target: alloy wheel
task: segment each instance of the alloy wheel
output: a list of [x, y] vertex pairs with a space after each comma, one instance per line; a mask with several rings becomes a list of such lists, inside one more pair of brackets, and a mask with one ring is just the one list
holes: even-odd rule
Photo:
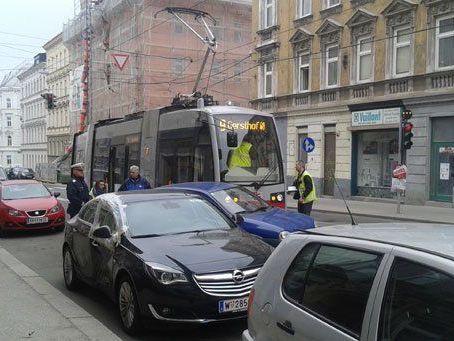
[[124, 326], [128, 329], [132, 328], [135, 321], [135, 299], [132, 287], [128, 281], [123, 281], [120, 288], [119, 293], [119, 305], [120, 315]]

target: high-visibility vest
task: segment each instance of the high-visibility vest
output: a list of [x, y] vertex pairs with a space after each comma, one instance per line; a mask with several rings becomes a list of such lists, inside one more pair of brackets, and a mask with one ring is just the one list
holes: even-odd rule
[[[298, 175], [299, 186], [299, 190], [301, 198], [303, 198], [305, 203], [309, 203], [317, 200], [316, 192], [314, 182], [312, 177], [309, 172], [305, 170], [303, 173]], [[303, 180], [305, 176], [309, 176], [312, 183], [312, 189], [310, 193], [304, 198], [303, 197], [303, 192], [304, 194], [306, 188]]]
[[230, 158], [228, 167], [231, 169], [235, 167], [248, 168], [252, 167], [252, 161], [249, 154], [251, 147], [252, 149], [252, 144], [248, 142], [242, 142], [239, 147], [233, 150], [232, 154]]

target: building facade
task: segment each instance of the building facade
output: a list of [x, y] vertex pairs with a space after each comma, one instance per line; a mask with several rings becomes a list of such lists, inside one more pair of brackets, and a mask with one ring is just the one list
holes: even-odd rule
[[47, 132], [48, 160], [50, 163], [56, 160], [67, 152], [72, 143], [70, 132], [69, 103], [69, 75], [70, 71], [68, 51], [63, 43], [62, 36], [61, 32], [44, 45], [47, 57], [47, 86], [48, 92], [54, 96], [54, 108], [47, 110]]
[[[413, 146], [405, 155], [409, 173], [407, 179], [406, 202], [417, 204], [452, 201], [454, 179], [454, 1], [425, 0], [421, 1], [399, 0], [289, 0], [255, 0], [253, 8], [253, 25], [255, 32], [255, 59], [257, 63], [253, 104], [260, 109], [274, 113], [281, 126], [282, 136], [287, 142], [285, 153], [289, 180], [294, 176], [294, 162], [299, 159], [307, 161], [309, 169], [316, 179], [319, 194], [338, 197], [339, 189], [348, 196], [387, 199], [394, 198], [391, 190], [392, 172], [400, 161], [399, 146], [400, 115], [403, 110], [411, 110], [413, 114]], [[310, 153], [304, 151], [304, 140], [307, 136], [313, 138], [317, 147]]]
[[20, 105], [21, 95], [21, 89], [19, 80], [16, 76], [24, 70], [24, 66], [19, 66], [17, 69], [8, 73], [0, 84], [0, 165], [4, 167], [10, 167], [22, 165], [21, 145], [22, 141], [22, 133], [21, 124], [22, 118]]
[[[91, 9], [93, 32], [91, 47], [90, 98], [89, 109], [92, 113], [88, 118], [91, 122], [110, 118], [121, 117], [126, 114], [143, 111], [170, 104], [174, 95], [191, 93], [207, 47], [186, 27], [166, 12], [154, 15], [168, 6], [193, 8], [210, 13], [216, 21], [213, 31], [218, 43], [217, 52], [213, 62], [209, 59], [198, 90], [204, 90], [208, 82], [208, 75], [211, 69], [208, 93], [221, 103], [231, 102], [249, 107], [250, 73], [246, 72], [252, 63], [249, 57], [250, 49], [246, 44], [251, 40], [251, 0], [236, 0], [232, 1], [216, 0], [210, 1], [184, 0], [175, 0], [168, 2], [149, 0], [103, 0]], [[74, 68], [74, 74], [83, 65], [84, 51], [80, 40], [85, 26], [84, 18], [86, 9], [82, 8], [82, 12], [63, 27], [63, 40], [70, 53], [70, 61]], [[115, 63], [114, 56], [119, 54], [127, 56], [127, 61], [121, 71]], [[193, 16], [182, 15], [192, 26], [195, 22]], [[197, 23], [194, 27], [205, 37], [204, 28]], [[242, 44], [244, 48], [235, 48]]]
[[21, 110], [23, 118], [22, 125], [22, 166], [36, 170], [38, 164], [47, 164], [47, 138], [46, 134], [47, 130], [46, 124], [47, 114], [47, 103], [41, 95], [47, 93], [46, 76], [46, 53], [40, 53], [34, 57], [34, 61], [33, 66], [21, 73], [18, 77], [21, 83]]

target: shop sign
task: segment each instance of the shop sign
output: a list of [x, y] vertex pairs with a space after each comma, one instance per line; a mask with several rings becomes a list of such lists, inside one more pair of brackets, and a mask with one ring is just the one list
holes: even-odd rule
[[450, 167], [450, 163], [440, 163], [440, 180], [449, 180]]
[[398, 124], [400, 120], [401, 110], [402, 108], [399, 107], [395, 108], [377, 109], [362, 111], [358, 111], [352, 112], [352, 127], [362, 126], [366, 126], [388, 124]]

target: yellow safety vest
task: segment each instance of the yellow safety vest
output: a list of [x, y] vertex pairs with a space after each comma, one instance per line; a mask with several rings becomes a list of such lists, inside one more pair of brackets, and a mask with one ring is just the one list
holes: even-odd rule
[[248, 168], [252, 167], [252, 161], [250, 157], [249, 152], [252, 147], [252, 144], [248, 142], [242, 142], [239, 147], [233, 150], [233, 152], [230, 158], [228, 167], [231, 169], [235, 167]]
[[[300, 195], [304, 200], [305, 203], [308, 203], [316, 201], [317, 199], [315, 187], [313, 179], [309, 172], [305, 170], [303, 173], [298, 175], [298, 180], [300, 184], [298, 190], [299, 188]], [[304, 181], [303, 179], [306, 175], [310, 177], [312, 184], [312, 191], [306, 196], [308, 197], [303, 198], [303, 193], [304, 193], [306, 188], [305, 187]]]

